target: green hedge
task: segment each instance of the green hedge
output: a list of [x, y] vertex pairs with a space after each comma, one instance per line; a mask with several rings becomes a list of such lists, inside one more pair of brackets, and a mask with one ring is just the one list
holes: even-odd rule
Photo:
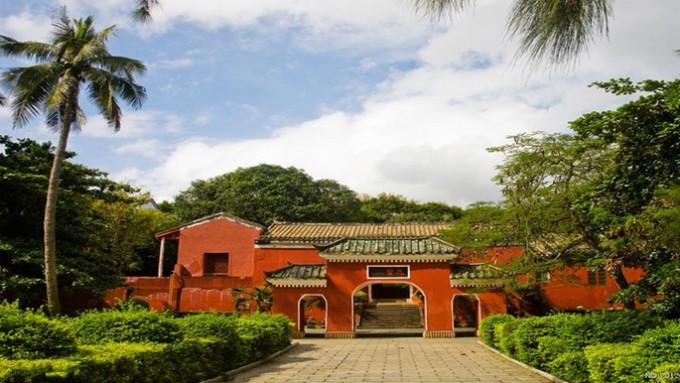
[[480, 326], [480, 337], [483, 342], [487, 345], [491, 347], [497, 348], [499, 347], [495, 333], [495, 326], [502, 323], [518, 320], [515, 317], [507, 314], [495, 314], [487, 317], [483, 320]]
[[106, 311], [93, 311], [87, 312], [71, 321], [71, 327], [79, 343], [84, 344], [99, 344], [113, 342], [139, 342], [168, 343], [180, 341], [183, 337], [178, 324], [172, 317], [158, 312], [141, 310], [132, 310], [126, 311], [108, 310]]
[[242, 349], [242, 363], [247, 363], [259, 360], [272, 353], [285, 348], [290, 344], [290, 338], [291, 328], [289, 324], [290, 320], [286, 317], [282, 315], [258, 314], [253, 314], [239, 317], [237, 321], [237, 331], [239, 336]]
[[244, 358], [239, 355], [243, 355], [243, 346], [237, 328], [237, 316], [214, 313], [202, 313], [188, 315], [178, 320], [179, 326], [186, 339], [201, 340], [208, 340], [214, 343], [214, 347], [220, 348], [211, 359], [220, 359], [221, 368], [228, 370], [238, 366]]
[[18, 303], [9, 303], [5, 302], [0, 305], [0, 357], [11, 359], [36, 359], [68, 355], [76, 351], [75, 339], [64, 323], [49, 319], [43, 314], [37, 311], [22, 310], [18, 307]]
[[[136, 311], [121, 311], [89, 312], [71, 321], [71, 325], [87, 337], [88, 342], [81, 341], [76, 353], [60, 359], [16, 360], [0, 359], [0, 383], [87, 383], [171, 383], [196, 382], [215, 377], [239, 365], [263, 358], [289, 345], [290, 326], [288, 318], [280, 315], [257, 314], [237, 318], [219, 314], [206, 314], [190, 315], [180, 319], [169, 318], [161, 313]], [[127, 338], [148, 338], [152, 335], [161, 341], [141, 343], [112, 342], [112, 334], [96, 337], [91, 334], [96, 328], [112, 332], [102, 327], [107, 324], [122, 330]], [[171, 322], [170, 332], [177, 330], [177, 334], [166, 338], [156, 336], [159, 329], [165, 328]], [[142, 328], [134, 330], [122, 327], [123, 323], [127, 326], [138, 324]], [[127, 314], [121, 317], [112, 313]]]
[[[662, 365], [669, 369], [675, 368], [680, 356], [680, 322], [666, 322], [653, 316], [648, 312], [626, 311], [604, 311], [585, 314], [557, 314], [549, 316], [524, 319], [497, 319], [492, 316], [483, 320], [482, 326], [486, 331], [493, 345], [506, 354], [532, 366], [546, 371], [573, 383], [588, 382], [637, 382], [649, 381], [649, 375]], [[666, 371], [665, 375], [680, 380], [679, 376]]]

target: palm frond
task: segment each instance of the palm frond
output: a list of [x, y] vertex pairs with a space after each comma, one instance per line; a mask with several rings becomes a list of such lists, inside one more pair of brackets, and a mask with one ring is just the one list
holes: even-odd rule
[[0, 78], [0, 82], [10, 90], [14, 97], [11, 107], [11, 111], [15, 127], [22, 127], [33, 117], [39, 114], [47, 99], [51, 95], [52, 90], [59, 80], [60, 63], [45, 63], [21, 68], [13, 68], [5, 71]]
[[5, 105], [7, 101], [6, 97], [4, 95], [0, 94], [0, 106], [5, 106]]
[[158, 0], [136, 0], [136, 5], [135, 9], [132, 14], [132, 18], [137, 21], [143, 22], [147, 22], [151, 20], [151, 11], [154, 7], [158, 6], [159, 2]]
[[0, 35], [0, 55], [11, 57], [25, 57], [40, 62], [54, 59], [54, 51], [51, 46], [51, 45], [43, 43], [30, 41], [28, 42], [21, 42], [4, 35]]
[[74, 30], [72, 22], [67, 13], [66, 6], [60, 6], [54, 13], [52, 17], [52, 24], [51, 24], [54, 29], [52, 35], [55, 41], [66, 36], [71, 36], [74, 34]]
[[608, 35], [608, 22], [612, 11], [611, 6], [612, 0], [516, 0], [508, 19], [508, 32], [511, 37], [519, 39], [520, 46], [515, 59], [526, 58], [533, 63], [538, 63], [544, 61], [553, 66], [565, 65], [573, 62], [583, 51], [587, 50], [587, 45], [598, 35]]
[[417, 12], [421, 11], [432, 18], [437, 20], [445, 17], [449, 17], [456, 13], [459, 13], [467, 9], [470, 5], [474, 4], [475, 0], [410, 0]]
[[85, 74], [89, 84], [90, 97], [94, 97], [92, 91], [101, 91], [107, 97], [119, 97], [133, 108], [138, 110], [147, 98], [146, 89], [142, 86], [135, 83], [133, 78], [127, 75], [118, 76], [108, 71], [92, 68]]
[[140, 60], [117, 56], [99, 56], [92, 60], [93, 65], [120, 76], [126, 76], [131, 80], [136, 76], [145, 74], [147, 69], [145, 65]]

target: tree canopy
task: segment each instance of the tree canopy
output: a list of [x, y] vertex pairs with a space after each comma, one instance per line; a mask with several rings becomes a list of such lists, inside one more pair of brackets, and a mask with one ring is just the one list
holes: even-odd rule
[[84, 123], [84, 113], [79, 104], [81, 88], [86, 87], [87, 96], [114, 131], [121, 129], [122, 110], [119, 101], [124, 101], [137, 110], [146, 98], [146, 89], [135, 82], [136, 76], [144, 73], [146, 68], [140, 61], [110, 54], [107, 48], [107, 40], [115, 30], [114, 26], [96, 31], [93, 18], [70, 19], [64, 6], [54, 14], [52, 39], [47, 43], [31, 41], [18, 41], [8, 36], [0, 35], [0, 55], [36, 61], [34, 65], [12, 68], [2, 71], [0, 81], [11, 93], [11, 117], [15, 128], [25, 126], [30, 119], [42, 113], [45, 117], [46, 126], [59, 132], [59, 140], [55, 150], [47, 188], [44, 219], [44, 243], [45, 279], [48, 311], [52, 315], [58, 314], [60, 310], [56, 253], [56, 216], [61, 176], [69, 134], [73, 127], [80, 128]]
[[[66, 160], [62, 180], [62, 194], [58, 204], [59, 224], [57, 228], [59, 248], [58, 267], [61, 279], [60, 289], [62, 293], [77, 291], [98, 294], [107, 289], [120, 286], [123, 276], [133, 274], [154, 275], [157, 264], [157, 244], [152, 234], [178, 224], [178, 218], [164, 213], [139, 209], [139, 204], [149, 198], [132, 187], [109, 180], [104, 173]], [[19, 300], [23, 305], [45, 303], [42, 250], [42, 232], [43, 210], [39, 208], [44, 202], [54, 148], [48, 143], [39, 143], [29, 139], [14, 140], [6, 136], [0, 136], [0, 230], [0, 299]], [[72, 158], [75, 154], [67, 151], [67, 158]]]
[[[613, 110], [588, 113], [569, 124], [573, 134], [521, 134], [511, 137], [511, 143], [490, 150], [504, 153], [507, 159], [499, 166], [495, 180], [503, 189], [504, 199], [500, 207], [507, 212], [493, 219], [493, 227], [500, 228], [500, 233], [525, 245], [527, 257], [522, 261], [541, 267], [568, 263], [606, 269], [621, 289], [616, 298], [632, 308], [634, 298], [649, 301], [669, 316], [680, 316], [680, 298], [671, 287], [676, 288], [680, 275], [680, 249], [673, 236], [678, 234], [678, 198], [680, 179], [680, 80], [668, 81], [647, 80], [635, 83], [626, 78], [592, 84], [615, 95], [638, 97]], [[492, 244], [498, 236], [481, 234], [474, 229], [487, 224], [487, 215], [481, 214], [460, 222], [459, 233], [471, 233], [482, 243]], [[639, 283], [631, 284], [622, 273], [624, 267], [643, 267], [647, 272]], [[654, 300], [661, 293], [665, 299]]]
[[359, 198], [355, 192], [336, 181], [327, 179], [315, 180], [300, 169], [292, 167], [286, 168], [274, 165], [261, 164], [253, 167], [241, 168], [229, 173], [206, 180], [197, 180], [186, 190], [177, 195], [172, 206], [163, 205], [163, 208], [174, 212], [184, 220], [190, 220], [223, 211], [267, 226], [275, 220], [294, 222], [375, 222], [452, 221], [460, 216], [461, 208], [436, 202], [419, 203], [398, 195], [382, 194], [376, 197], [363, 196]]

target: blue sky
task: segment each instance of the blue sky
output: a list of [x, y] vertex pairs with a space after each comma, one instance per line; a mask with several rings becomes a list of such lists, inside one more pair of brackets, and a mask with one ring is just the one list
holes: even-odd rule
[[[342, 1], [308, 0], [163, 0], [150, 25], [134, 24], [128, 16], [133, 0], [63, 1], [31, 0], [0, 3], [0, 33], [23, 40], [46, 40], [49, 36], [51, 13], [62, 4], [73, 18], [93, 15], [99, 28], [117, 24], [117, 34], [110, 42], [111, 53], [143, 60], [149, 72], [138, 80], [148, 89], [149, 99], [140, 111], [125, 110], [122, 130], [114, 135], [84, 101], [89, 123], [71, 138], [69, 149], [77, 152], [76, 161], [108, 172], [115, 179], [128, 181], [152, 193], [158, 200], [170, 199], [196, 179], [212, 177], [245, 166], [267, 163], [300, 167], [316, 178], [332, 178], [363, 194], [396, 193], [421, 201], [438, 201], [464, 206], [474, 201], [499, 199], [499, 188], [490, 181], [502, 156], [487, 153], [485, 148], [505, 143], [508, 135], [528, 131], [566, 131], [568, 122], [589, 111], [614, 107], [622, 101], [586, 86], [591, 82], [616, 77], [675, 79], [680, 71], [680, 58], [672, 52], [680, 47], [676, 17], [680, 12], [678, 0], [616, 0], [608, 38], [597, 39], [572, 69], [553, 73], [511, 62], [516, 44], [504, 35], [508, 1], [480, 0], [467, 13], [436, 23], [414, 12], [407, 0]], [[44, 129], [39, 118], [23, 130], [12, 130], [7, 108], [0, 110], [0, 134], [56, 141], [56, 135]], [[0, 68], [27, 64], [0, 58]]]

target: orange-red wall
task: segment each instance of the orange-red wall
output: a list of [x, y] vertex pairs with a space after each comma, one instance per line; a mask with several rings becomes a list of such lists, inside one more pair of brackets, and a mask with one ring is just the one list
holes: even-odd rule
[[224, 219], [216, 219], [190, 227], [185, 228], [180, 231], [178, 254], [178, 262], [193, 276], [202, 276], [204, 268], [204, 254], [229, 252], [229, 275], [236, 277], [249, 277], [253, 275], [254, 242], [260, 235], [260, 230]]
[[[588, 285], [588, 268], [565, 268], [550, 273], [550, 280], [541, 284], [545, 299], [549, 306], [558, 310], [591, 309], [604, 309], [621, 307], [618, 305], [613, 305], [606, 302], [610, 296], [619, 290], [612, 277], [607, 276], [606, 284], [602, 285]], [[635, 282], [639, 280], [644, 273], [641, 269], [635, 269], [625, 268], [624, 273], [628, 282]]]

